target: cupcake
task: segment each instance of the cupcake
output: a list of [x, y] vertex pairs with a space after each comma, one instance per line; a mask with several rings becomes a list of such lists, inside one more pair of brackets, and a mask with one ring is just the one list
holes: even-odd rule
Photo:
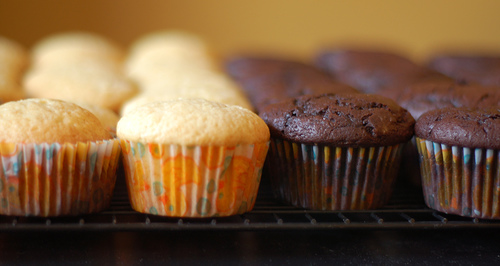
[[320, 95], [307, 95], [268, 105], [260, 114], [269, 127], [271, 134], [271, 144], [265, 172], [271, 179], [273, 189], [278, 197], [295, 206], [317, 210], [341, 210], [372, 209], [382, 207], [390, 198], [398, 170], [403, 142], [407, 142], [413, 135], [414, 120], [410, 114], [390, 99], [377, 95], [355, 94], [324, 94]]
[[[442, 80], [440, 81], [432, 81], [417, 83], [410, 85], [398, 90], [397, 95], [392, 94], [398, 104], [409, 111], [416, 120], [424, 113], [431, 110], [447, 107], [479, 107], [496, 106], [500, 105], [500, 91], [496, 88], [482, 86], [478, 84], [464, 84], [451, 81]], [[400, 173], [401, 177], [407, 180], [414, 186], [421, 186], [420, 166], [418, 164], [418, 153], [415, 138], [406, 145], [403, 154], [403, 160]]]
[[500, 80], [499, 76], [500, 72], [500, 56], [471, 54], [446, 54], [438, 54], [431, 58], [428, 64], [430, 68], [446, 75], [460, 82], [475, 83], [481, 84], [487, 86], [500, 86]]
[[487, 219], [500, 219], [500, 193], [498, 189], [500, 174], [499, 162], [500, 154], [500, 110], [497, 106], [486, 108], [443, 108], [430, 111], [422, 115], [416, 122], [415, 131], [420, 159], [423, 192], [425, 201], [429, 208], [450, 214]]
[[244, 108], [212, 102], [202, 99], [178, 99], [143, 105], [125, 114], [118, 123], [117, 132], [123, 150], [126, 179], [132, 208], [139, 212], [165, 216], [182, 217], [208, 217], [236, 215], [249, 211], [253, 208], [256, 198], [262, 170], [269, 144], [269, 130], [264, 122], [254, 113]]
[[171, 30], [163, 30], [150, 33], [142, 36], [133, 42], [129, 51], [125, 64], [125, 73], [142, 87], [152, 82], [154, 83], [160, 80], [175, 78], [175, 76], [171, 77], [170, 75], [177, 70], [181, 70], [187, 72], [203, 70], [208, 71], [218, 71], [217, 60], [205, 42], [199, 36], [187, 32]]
[[75, 31], [76, 32], [63, 32], [51, 35], [44, 38], [35, 43], [31, 52], [32, 68], [44, 68], [56, 64], [62, 64], [66, 65], [83, 60], [88, 60], [102, 62], [113, 62], [120, 65], [123, 60], [124, 53], [121, 47], [111, 40], [108, 39], [95, 33]]
[[120, 118], [120, 116], [111, 110], [106, 108], [100, 107], [96, 105], [75, 101], [74, 103], [85, 109], [89, 111], [98, 118], [102, 125], [114, 136], [116, 135], [116, 127], [118, 122]]
[[109, 206], [116, 179], [116, 171], [120, 150], [119, 141], [112, 138], [96, 117], [88, 111], [74, 104], [57, 100], [37, 99], [28, 99], [0, 105], [0, 123], [7, 126], [0, 128], [0, 150], [3, 169], [0, 173], [0, 214], [22, 216], [53, 216], [76, 215], [98, 212], [105, 209]]
[[226, 72], [238, 82], [245, 91], [252, 103], [258, 111], [270, 104], [278, 102], [287, 98], [296, 97], [309, 94], [334, 93], [356, 93], [357, 90], [345, 84], [339, 83], [327, 74], [309, 65], [294, 61], [276, 58], [258, 57], [236, 57], [226, 63]]
[[129, 80], [118, 70], [105, 64], [95, 61], [80, 60], [69, 64], [57, 64], [33, 69], [24, 76], [23, 83], [26, 93], [29, 97], [58, 99], [71, 102], [76, 101], [92, 104], [115, 111], [118, 111], [124, 102], [135, 95], [138, 91], [135, 85]]
[[317, 56], [317, 66], [330, 74], [338, 80], [351, 86], [365, 93], [378, 93], [379, 90], [387, 88], [404, 86], [423, 79], [441, 79], [442, 75], [417, 64], [405, 57], [395, 53], [375, 50], [368, 50], [354, 49], [350, 50], [334, 49], [326, 49]]

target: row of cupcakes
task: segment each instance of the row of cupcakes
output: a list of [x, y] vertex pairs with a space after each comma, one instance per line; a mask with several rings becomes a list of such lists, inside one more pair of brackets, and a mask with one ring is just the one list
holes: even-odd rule
[[[46, 216], [75, 215], [98, 212], [106, 208], [112, 195], [121, 149], [125, 175], [132, 207], [140, 212], [162, 215], [190, 217], [226, 216], [250, 211], [254, 205], [269, 141], [269, 130], [263, 121], [251, 111], [252, 107], [238, 87], [229, 77], [217, 69], [217, 61], [198, 37], [186, 33], [169, 31], [146, 35], [133, 44], [130, 53], [126, 54], [110, 41], [94, 34], [74, 33], [51, 36], [37, 43], [29, 55], [31, 63], [29, 70], [20, 82], [31, 97], [38, 98], [10, 102], [3, 105], [0, 115], [10, 127], [6, 129], [1, 144], [3, 172], [0, 185], [2, 204], [1, 214], [9, 215]], [[118, 130], [111, 135], [104, 133], [95, 118], [99, 113], [90, 107], [122, 112]], [[128, 103], [122, 107], [137, 89], [140, 93], [138, 97], [148, 96], [147, 102], [161, 102], [142, 108], [125, 108], [134, 105]], [[121, 87], [116, 84], [127, 84], [130, 93], [120, 93]], [[106, 97], [112, 99], [105, 104], [102, 100]], [[64, 100], [51, 100], [43, 97], [55, 98]], [[119, 133], [120, 140], [112, 136]], [[112, 127], [116, 128], [118, 118]]]
[[[290, 200], [293, 204], [308, 208], [333, 209], [344, 209], [377, 208], [382, 206], [388, 199], [392, 185], [394, 181], [393, 176], [398, 164], [401, 143], [393, 144], [398, 146], [390, 152], [373, 149], [375, 142], [378, 148], [384, 141], [383, 139], [397, 139], [403, 135], [384, 135], [388, 128], [400, 126], [396, 122], [396, 126], [390, 123], [394, 117], [398, 117], [395, 121], [404, 122], [401, 130], [406, 132], [411, 124], [411, 119], [401, 119], [407, 116], [406, 112], [395, 107], [393, 103], [382, 97], [358, 95], [331, 94], [305, 99], [295, 99], [293, 103], [286, 104], [283, 113], [278, 113], [277, 117], [273, 118], [279, 125], [285, 120], [285, 127], [282, 131], [289, 130], [293, 135], [307, 137], [307, 130], [318, 131], [323, 133], [334, 132], [334, 129], [341, 128], [333, 136], [340, 137], [340, 142], [329, 143], [328, 134], [318, 138], [318, 133], [312, 134], [313, 140], [302, 139], [283, 144], [280, 143], [280, 135], [274, 135], [277, 140], [272, 142], [269, 162], [276, 158], [272, 163], [268, 163], [271, 169], [282, 167], [287, 171], [291, 168], [297, 170], [290, 172], [292, 179], [287, 176], [275, 183], [282, 188], [285, 187], [283, 194], [298, 194], [297, 200]], [[220, 180], [217, 187], [214, 179], [205, 187], [207, 191], [192, 190], [190, 200], [179, 200], [172, 204], [172, 195], [176, 195], [179, 199], [185, 198], [188, 190], [188, 184], [193, 185], [193, 180], [188, 180], [184, 183], [171, 185], [169, 180], [179, 180], [168, 176], [175, 176], [175, 171], [159, 170], [161, 178], [151, 179], [158, 170], [152, 170], [157, 168], [151, 167], [142, 174], [136, 174], [137, 169], [144, 170], [142, 158], [133, 157], [139, 154], [145, 156], [146, 146], [152, 155], [162, 150], [158, 144], [172, 145], [172, 143], [163, 143], [149, 142], [147, 138], [140, 141], [134, 140], [122, 141], [122, 145], [130, 145], [125, 147], [125, 151], [129, 151], [134, 159], [130, 159], [128, 163], [129, 171], [127, 176], [134, 176], [129, 184], [130, 195], [141, 195], [135, 204], [135, 208], [143, 212], [166, 215], [191, 215], [195, 216], [212, 215], [221, 215], [224, 206], [235, 206], [234, 202], [228, 199], [241, 199], [243, 194], [246, 198], [237, 209], [246, 210], [242, 206], [249, 206], [255, 200], [246, 196], [254, 194], [244, 190], [241, 182], [234, 182], [240, 186], [235, 188], [240, 196], [229, 196], [223, 200], [217, 200], [212, 196], [216, 195], [223, 197], [227, 192], [214, 192], [216, 188], [224, 187], [227, 181]], [[197, 176], [193, 173], [199, 171], [202, 159], [192, 159], [199, 154], [204, 154], [203, 151], [193, 154], [175, 153], [176, 158], [187, 158], [187, 161], [193, 161], [198, 163], [190, 165], [195, 166], [196, 171], [186, 170], [185, 165], [190, 164], [182, 160], [178, 164], [171, 162], [169, 166], [174, 166], [187, 176]], [[320, 168], [324, 168], [326, 172], [330, 171], [326, 179], [316, 180], [316, 181], [301, 177], [299, 173], [307, 173], [313, 176], [317, 173], [321, 173]], [[135, 120], [147, 121], [146, 117], [162, 117], [145, 107], [145, 111], [139, 112]], [[299, 93], [306, 94], [300, 89], [311, 85], [311, 81], [303, 82], [300, 78], [295, 81], [287, 84], [285, 88], [298, 83]], [[251, 169], [258, 169], [261, 164], [257, 163], [250, 168], [240, 168], [240, 175], [243, 169], [247, 172], [252, 173]], [[490, 217], [480, 210], [474, 209], [473, 213], [479, 217]], [[131, 186], [138, 176], [149, 177], [149, 181], [137, 182]], [[184, 109], [188, 109], [192, 105], [200, 105], [200, 103], [183, 103]], [[143, 135], [140, 124], [135, 124], [134, 129], [142, 132], [136, 134]], [[324, 154], [332, 155], [332, 150], [336, 150], [335, 157], [326, 158]], [[286, 187], [286, 182], [299, 184], [295, 187]], [[316, 205], [310, 205], [317, 197], [321, 198]], [[177, 186], [177, 194], [167, 189]], [[162, 127], [157, 127], [147, 131], [158, 132]], [[138, 142], [136, 148], [132, 150], [131, 142]], [[271, 131], [277, 126], [268, 121]], [[302, 70], [298, 71], [293, 70], [287, 73], [305, 73]], [[324, 107], [316, 110], [317, 101]], [[369, 134], [374, 138], [366, 144], [366, 139], [370, 139]], [[274, 112], [278, 109], [283, 109], [283, 107], [273, 107]], [[315, 188], [323, 191], [311, 193]], [[159, 105], [155, 108], [159, 110], [165, 110]], [[259, 85], [265, 88], [267, 81]], [[353, 142], [352, 136], [360, 138]], [[319, 76], [313, 71], [308, 71], [313, 75]], [[356, 128], [361, 130], [349, 130], [350, 127]], [[289, 78], [297, 75], [286, 74]], [[378, 177], [382, 177], [382, 181], [376, 181]], [[160, 120], [156, 119], [153, 124], [157, 124]], [[318, 154], [324, 151], [323, 158]], [[373, 171], [380, 174], [374, 177]], [[349, 165], [354, 157], [354, 164]], [[332, 173], [337, 177], [332, 180]], [[293, 180], [296, 173], [299, 177]], [[271, 151], [276, 147], [274, 155]], [[198, 185], [190, 187], [198, 189]], [[385, 190], [377, 190], [383, 186]], [[342, 108], [349, 105], [350, 109]], [[381, 114], [374, 116], [369, 113]], [[285, 78], [285, 81], [295, 79]], [[329, 120], [333, 125], [327, 125]], [[362, 118], [356, 120], [357, 115]], [[317, 164], [323, 160], [324, 164]], [[467, 209], [466, 206], [458, 209]], [[165, 152], [158, 153], [163, 156]], [[383, 158], [377, 162], [378, 157]], [[194, 125], [187, 128], [193, 129]], [[209, 117], [203, 119], [209, 121]], [[149, 162], [155, 162], [148, 158]], [[327, 164], [333, 161], [335, 164]], [[485, 191], [491, 191], [490, 187]], [[196, 199], [196, 205], [192, 199]], [[188, 145], [191, 149], [193, 144]], [[161, 162], [163, 159], [156, 158]], [[185, 145], [178, 143], [174, 145]], [[170, 169], [169, 167], [165, 168], [158, 169]], [[361, 110], [369, 114], [364, 114]], [[354, 149], [362, 148], [358, 151]], [[308, 160], [313, 157], [313, 161]], [[206, 176], [211, 176], [207, 172]], [[382, 153], [387, 155], [378, 155]], [[362, 183], [366, 181], [371, 183]], [[159, 156], [167, 161], [167, 159]]]
[[[321, 94], [305, 95], [288, 99], [282, 94], [281, 103], [264, 106], [258, 112], [271, 129], [272, 140], [268, 159], [269, 171], [275, 193], [285, 201], [299, 207], [328, 210], [379, 208], [385, 204], [390, 196], [401, 158], [405, 159], [403, 166], [408, 170], [408, 164], [417, 165], [421, 160], [425, 199], [428, 206], [439, 211], [479, 218], [500, 218], [498, 196], [495, 187], [499, 170], [495, 165], [498, 160], [498, 152], [495, 143], [499, 137], [496, 119], [498, 115], [499, 97], [498, 89], [475, 84], [458, 83], [440, 73], [418, 65], [403, 57], [394, 54], [371, 51], [346, 51], [326, 51], [319, 56], [318, 65], [331, 74], [334, 79], [346, 82], [362, 92], [374, 92], [392, 97], [396, 102], [384, 97], [372, 94]], [[261, 90], [274, 97], [286, 81], [276, 81], [287, 74], [296, 62], [274, 58], [240, 57], [228, 61], [227, 71], [246, 88], [251, 98], [265, 97], [248, 84], [259, 82]], [[409, 140], [413, 135], [413, 117], [399, 105], [407, 108], [417, 120], [421, 114], [427, 113], [423, 119], [432, 120], [437, 124], [429, 123], [428, 129], [422, 129], [424, 122], [417, 123], [417, 139]], [[313, 82], [302, 84], [295, 82], [294, 86], [304, 87], [298, 92], [314, 92], [317, 87], [320, 92], [322, 87]], [[442, 118], [449, 128], [442, 128], [436, 136], [422, 134], [432, 132]], [[477, 138], [477, 131], [481, 133], [481, 141], [471, 142], [466, 140]], [[469, 160], [471, 152], [477, 154], [477, 160]], [[392, 153], [386, 151], [388, 144], [393, 145]], [[440, 147], [448, 144], [432, 153], [430, 147]], [[412, 156], [403, 156], [409, 149]], [[448, 155], [443, 160], [442, 149]], [[417, 155], [417, 142], [421, 155]], [[260, 82], [271, 79], [276, 82]], [[479, 124], [475, 128], [469, 124]], [[452, 126], [446, 123], [455, 121]], [[425, 113], [434, 109], [439, 111]]]
[[123, 164], [131, 205], [137, 211], [151, 214], [178, 217], [209, 217], [241, 214], [252, 209], [255, 202], [269, 143], [269, 129], [260, 117], [248, 109], [200, 99], [181, 99], [152, 103], [133, 110], [119, 120], [117, 131], [119, 138], [113, 137], [93, 114], [78, 105], [65, 101], [39, 98], [14, 101], [0, 105], [0, 121], [7, 126], [0, 131], [0, 157], [3, 170], [0, 174], [0, 214], [20, 216], [55, 216], [80, 215], [98, 212], [109, 207], [117, 176], [119, 161], [123, 157]]

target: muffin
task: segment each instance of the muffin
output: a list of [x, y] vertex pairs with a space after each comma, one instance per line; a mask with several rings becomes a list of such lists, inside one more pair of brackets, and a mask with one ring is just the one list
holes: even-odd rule
[[[482, 86], [477, 84], [468, 84], [458, 83], [451, 81], [442, 80], [440, 81], [432, 81], [416, 83], [399, 89], [391, 90], [395, 93], [387, 93], [388, 97], [393, 97], [398, 104], [409, 111], [416, 120], [424, 113], [431, 110], [447, 107], [477, 107], [496, 106], [500, 105], [500, 91], [495, 88]], [[421, 186], [421, 179], [418, 162], [418, 152], [414, 137], [406, 146], [403, 153], [403, 158], [400, 175], [411, 184], [415, 186]]]
[[498, 106], [485, 108], [443, 108], [430, 111], [422, 115], [416, 122], [415, 131], [420, 158], [422, 178], [422, 184], [425, 202], [430, 208], [446, 213], [485, 219], [500, 219], [500, 193], [498, 189], [498, 179], [500, 175], [499, 161], [500, 153], [500, 112]]
[[0, 194], [1, 201], [0, 214], [22, 216], [52, 216], [77, 215], [98, 212], [109, 206], [116, 179], [115, 175], [120, 151], [119, 141], [112, 138], [96, 117], [88, 111], [74, 104], [56, 100], [38, 99], [28, 99], [0, 105], [0, 123], [10, 126], [0, 128], [0, 150], [3, 169], [0, 173]]
[[46, 67], [55, 64], [70, 64], [75, 61], [88, 60], [103, 62], [114, 62], [120, 65], [125, 55], [123, 49], [113, 41], [95, 33], [75, 31], [73, 32], [63, 32], [47, 36], [35, 43], [31, 52], [32, 68]]
[[390, 99], [377, 95], [355, 94], [324, 94], [320, 95], [308, 95], [285, 100], [275, 104], [268, 105], [260, 114], [269, 127], [271, 134], [271, 144], [266, 166], [266, 173], [271, 179], [273, 189], [278, 197], [295, 206], [317, 210], [348, 210], [380, 208], [389, 200], [398, 170], [403, 143], [407, 142], [413, 135], [414, 120], [410, 114]]
[[116, 127], [118, 122], [120, 118], [120, 116], [111, 110], [91, 104], [79, 102], [79, 101], [72, 102], [83, 108], [89, 111], [98, 118], [101, 123], [112, 135], [116, 135]]
[[395, 87], [399, 87], [410, 84], [419, 80], [426, 79], [443, 78], [440, 74], [417, 64], [402, 56], [394, 53], [374, 50], [358, 50], [326, 49], [317, 55], [317, 66], [333, 76], [334, 78], [359, 90], [365, 93], [376, 93], [381, 89]]
[[264, 122], [254, 113], [244, 108], [212, 102], [202, 99], [179, 99], [153, 103], [141, 106], [123, 116], [118, 123], [117, 134], [121, 141], [124, 157], [125, 174], [132, 208], [139, 212], [165, 216], [184, 217], [204, 217], [227, 216], [244, 213], [253, 208], [257, 194], [262, 170], [269, 144], [269, 130]]
[[493, 56], [465, 54], [440, 54], [432, 57], [428, 64], [429, 68], [444, 74], [460, 82], [472, 83], [476, 83], [488, 86], [500, 86], [500, 80], [499, 76], [500, 72], [500, 56]]
[[283, 59], [263, 57], [244, 57], [240, 56], [229, 60], [226, 65], [227, 73], [235, 79], [243, 88], [256, 110], [259, 111], [267, 105], [278, 102], [284, 99], [303, 95], [327, 93], [355, 93], [358, 91], [347, 85], [338, 82], [334, 80], [327, 74], [320, 71], [312, 66], [299, 62]]
[[23, 79], [24, 88], [26, 92], [27, 96], [37, 98], [47, 98], [58, 99], [68, 101], [77, 101], [95, 105], [116, 111], [119, 110], [123, 102], [134, 96], [138, 91], [135, 85], [126, 78], [121, 72], [95, 61], [76, 61], [71, 64], [59, 64], [48, 67], [34, 69], [26, 74]]
[[226, 85], [221, 84], [213, 86], [204, 80], [190, 84], [169, 84], [169, 81], [152, 84], [148, 87], [149, 89], [139, 94], [128, 101], [122, 106], [120, 113], [123, 115], [136, 108], [147, 103], [170, 100], [174, 100], [180, 98], [186, 99], [199, 98], [215, 102], [232, 105], [236, 105], [250, 110], [254, 110], [251, 104], [247, 99], [245, 94], [237, 87], [233, 84], [229, 83], [225, 84]]
[[127, 75], [141, 86], [164, 79], [170, 78], [171, 73], [180, 70], [186, 72], [199, 70], [218, 71], [217, 60], [204, 41], [196, 35], [186, 32], [170, 30], [170, 31], [165, 30], [150, 33], [140, 37], [131, 46], [125, 64], [125, 71]]

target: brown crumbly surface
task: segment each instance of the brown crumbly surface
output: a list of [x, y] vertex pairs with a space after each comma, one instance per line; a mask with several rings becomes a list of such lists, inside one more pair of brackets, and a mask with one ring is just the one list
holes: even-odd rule
[[286, 100], [266, 107], [260, 114], [271, 130], [271, 136], [301, 143], [312, 143], [351, 147], [388, 146], [406, 142], [413, 136], [415, 120], [406, 110], [397, 105], [394, 101], [379, 95], [356, 94], [323, 94], [321, 95], [308, 95]]
[[475, 148], [500, 149], [500, 110], [498, 106], [497, 107], [481, 108], [443, 108], [430, 111], [422, 115], [418, 120], [415, 127], [416, 135], [420, 138], [452, 146]]
[[477, 83], [488, 86], [500, 86], [500, 56], [467, 55], [449, 54], [441, 54], [433, 57], [428, 63], [429, 67], [454, 79], [461, 82], [473, 83]]
[[321, 52], [317, 57], [317, 66], [330, 74], [336, 79], [366, 93], [376, 93], [381, 89], [391, 87], [397, 87], [407, 85], [422, 79], [427, 79], [440, 78], [442, 75], [421, 66], [402, 56], [392, 53], [380, 51], [358, 50], [350, 50], [332, 49]]
[[257, 111], [270, 104], [278, 102], [288, 98], [311, 94], [334, 93], [357, 93], [357, 90], [345, 84], [337, 82], [327, 74], [309, 65], [298, 62], [271, 58], [241, 57], [229, 62], [227, 66], [228, 72], [235, 80], [241, 84]]
[[450, 107], [479, 107], [496, 106], [500, 105], [500, 91], [496, 88], [483, 86], [475, 84], [462, 84], [446, 81], [436, 82], [420, 83], [409, 86], [399, 92], [396, 102], [409, 111], [416, 120], [425, 112], [439, 108]]
[[19, 143], [72, 143], [112, 139], [110, 135], [95, 115], [75, 104], [58, 100], [40, 99], [28, 99], [19, 101], [6, 103], [0, 106], [0, 124], [9, 126], [4, 126], [0, 127], [0, 142]]

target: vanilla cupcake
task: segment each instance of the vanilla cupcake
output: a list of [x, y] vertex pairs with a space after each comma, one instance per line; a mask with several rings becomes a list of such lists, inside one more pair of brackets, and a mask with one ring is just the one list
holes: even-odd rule
[[203, 217], [226, 216], [244, 213], [253, 208], [257, 194], [263, 165], [269, 145], [269, 130], [263, 120], [254, 113], [244, 108], [217, 103], [201, 99], [180, 99], [144, 105], [128, 113], [119, 120], [117, 133], [124, 151], [124, 165], [131, 204], [134, 209], [140, 212], [166, 216], [183, 217]]
[[116, 127], [118, 122], [120, 118], [116, 113], [109, 109], [101, 107], [96, 105], [76, 101], [72, 103], [74, 103], [85, 109], [89, 111], [97, 117], [101, 123], [112, 135], [116, 135]]
[[178, 31], [158, 31], [143, 36], [136, 40], [132, 45], [126, 60], [125, 67], [126, 74], [140, 85], [161, 79], [172, 78], [168, 76], [173, 71], [180, 70], [186, 72], [201, 70], [217, 71], [219, 69], [217, 65], [218, 61], [205, 42], [200, 37], [186, 32]]
[[29, 97], [40, 98], [50, 98], [68, 101], [78, 101], [96, 105], [113, 110], [119, 110], [122, 104], [137, 93], [137, 87], [131, 82], [119, 71], [97, 62], [87, 61], [76, 61], [72, 64], [61, 64], [43, 68], [37, 68], [25, 75], [23, 82], [26, 93]]
[[124, 56], [124, 52], [121, 47], [111, 40], [97, 34], [89, 32], [63, 32], [57, 34], [51, 35], [37, 42], [34, 46], [31, 53], [32, 57], [32, 67], [36, 68], [41, 67], [45, 67], [54, 64], [70, 64], [74, 61], [79, 61], [83, 59], [90, 60], [122, 63]]
[[0, 150], [3, 169], [0, 173], [0, 195], [1, 201], [0, 214], [24, 216], [52, 216], [75, 215], [98, 212], [109, 206], [116, 179], [115, 175], [120, 151], [118, 140], [112, 138], [96, 117], [88, 111], [74, 104], [57, 100], [39, 99], [29, 99], [4, 104], [0, 106], [0, 123], [10, 126], [0, 128]]
[[132, 110], [144, 104], [158, 101], [173, 100], [180, 98], [190, 99], [193, 98], [200, 98], [215, 102], [232, 105], [236, 105], [248, 109], [253, 110], [253, 108], [243, 91], [226, 76], [214, 73], [194, 74], [190, 72], [178, 73], [175, 78], [155, 82], [148, 85], [142, 92], [123, 104], [122, 108], [120, 113], [123, 115]]

